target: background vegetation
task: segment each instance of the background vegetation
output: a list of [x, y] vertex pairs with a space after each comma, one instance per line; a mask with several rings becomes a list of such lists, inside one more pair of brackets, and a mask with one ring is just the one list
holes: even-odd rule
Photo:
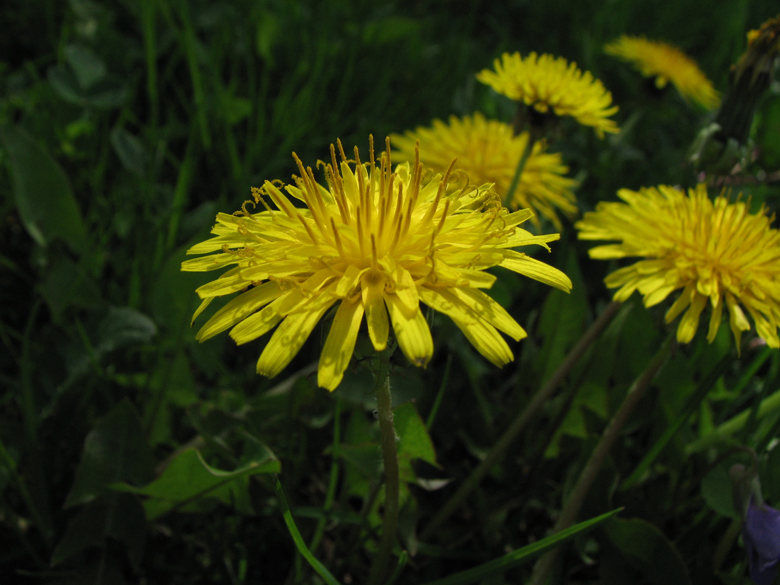
[[[571, 125], [555, 146], [581, 184], [577, 194], [583, 213], [624, 187], [694, 183], [685, 153], [706, 118], [670, 89], [660, 92], [626, 65], [603, 54], [602, 45], [624, 32], [672, 42], [694, 57], [719, 90], [727, 88], [729, 68], [745, 48], [745, 33], [778, 12], [771, 0], [448, 1], [118, 0], [7, 0], [2, 11], [5, 33], [0, 36], [0, 444], [0, 579], [4, 583], [316, 583], [320, 580], [298, 556], [284, 521], [272, 473], [277, 473], [304, 540], [341, 583], [364, 583], [380, 520], [379, 463], [370, 372], [358, 361], [334, 394], [318, 389], [312, 376], [323, 340], [321, 324], [298, 357], [277, 380], [255, 376], [254, 364], [267, 338], [238, 348], [224, 334], [199, 345], [190, 326], [198, 285], [212, 277], [179, 272], [186, 248], [205, 237], [218, 211], [233, 212], [264, 179], [288, 179], [295, 170], [291, 151], [312, 165], [336, 138], [366, 149], [369, 132], [378, 137], [476, 110], [509, 121], [515, 107], [473, 79], [503, 51], [551, 52], [593, 72], [612, 91], [623, 133], [602, 140]], [[627, 304], [538, 416], [457, 513], [425, 542], [416, 536], [562, 360], [610, 298], [601, 280], [615, 266], [591, 261], [569, 223], [545, 260], [567, 272], [576, 285], [570, 296], [501, 271], [492, 293], [530, 333], [529, 338], [513, 346], [517, 361], [500, 371], [478, 356], [452, 323], [438, 316], [433, 325], [436, 353], [428, 369], [407, 368], [397, 355], [392, 377], [404, 490], [401, 536], [410, 558], [398, 582], [424, 584], [501, 556], [546, 536], [567, 492], [622, 396], [666, 336], [662, 307], [646, 311], [635, 298]], [[779, 422], [780, 356], [754, 343], [737, 358], [727, 327], [710, 346], [701, 333], [668, 362], [607, 463], [580, 516], [583, 520], [624, 505], [622, 514], [568, 546], [553, 579], [570, 583], [743, 583], [748, 572], [726, 473], [733, 445], [753, 447], [761, 457], [764, 494], [769, 504], [780, 504], [780, 449], [774, 449]], [[752, 174], [780, 168], [780, 92], [775, 84], [762, 103], [753, 127], [759, 154]], [[778, 183], [755, 181], [738, 188], [774, 211], [778, 204]], [[524, 582], [531, 564], [483, 577], [490, 585]], [[650, 449], [669, 428], [679, 428], [667, 445], [626, 484]]]

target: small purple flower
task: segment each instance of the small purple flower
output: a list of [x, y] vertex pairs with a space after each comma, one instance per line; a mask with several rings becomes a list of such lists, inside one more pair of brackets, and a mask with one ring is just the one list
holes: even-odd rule
[[764, 504], [755, 505], [753, 496], [751, 494], [744, 519], [742, 534], [749, 561], [750, 578], [757, 585], [771, 585], [774, 581], [780, 567], [780, 515], [780, 511]]

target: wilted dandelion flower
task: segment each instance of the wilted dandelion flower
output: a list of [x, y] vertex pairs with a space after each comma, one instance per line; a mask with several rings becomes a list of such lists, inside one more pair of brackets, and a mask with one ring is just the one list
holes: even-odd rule
[[589, 252], [594, 259], [645, 258], [608, 275], [605, 281], [609, 288], [619, 288], [613, 298], [625, 302], [636, 289], [642, 294], [647, 307], [657, 304], [679, 288], [683, 291], [666, 313], [666, 321], [670, 322], [685, 311], [677, 330], [677, 340], [684, 344], [692, 339], [698, 327], [700, 316], [709, 301], [712, 309], [707, 338], [711, 343], [719, 328], [724, 305], [728, 308], [730, 326], [739, 349], [742, 332], [750, 329], [743, 306], [755, 322], [757, 331], [770, 347], [780, 347], [777, 328], [780, 323], [780, 232], [770, 227], [773, 218], [767, 217], [763, 209], [758, 214], [751, 214], [745, 201], [730, 202], [723, 194], [710, 201], [705, 185], [701, 184], [687, 194], [670, 186], [643, 188], [639, 192], [623, 189], [617, 194], [625, 203], [603, 202], [576, 224], [581, 240], [617, 240], [621, 243], [594, 247]]
[[[494, 183], [499, 195], [505, 197], [517, 165], [530, 135], [526, 132], [514, 137], [513, 128], [505, 123], [486, 119], [483, 115], [477, 113], [470, 117], [459, 118], [451, 116], [448, 124], [435, 119], [431, 128], [419, 127], [402, 135], [391, 135], [392, 144], [399, 149], [402, 160], [413, 161], [415, 154], [415, 143], [420, 142], [420, 157], [423, 163], [438, 172], [445, 172], [453, 158], [457, 159], [455, 168], [462, 170], [474, 184]], [[537, 142], [527, 160], [511, 204], [514, 209], [531, 207], [537, 213], [550, 219], [557, 229], [561, 229], [561, 224], [555, 210], [559, 209], [571, 218], [577, 211], [573, 189], [577, 182], [564, 176], [569, 170], [562, 162], [560, 153], [546, 153], [544, 143]], [[539, 227], [539, 220], [534, 216], [531, 220]]]
[[612, 97], [599, 80], [593, 78], [592, 73], [580, 71], [574, 62], [570, 64], [563, 58], [545, 54], [538, 56], [534, 51], [524, 58], [517, 52], [513, 54], [505, 53], [494, 62], [495, 71], [486, 69], [477, 74], [477, 79], [490, 86], [496, 91], [514, 100], [523, 102], [542, 114], [551, 109], [557, 116], [572, 116], [581, 124], [593, 127], [599, 137], [603, 138], [604, 132], [617, 133], [619, 129], [614, 121], [608, 118], [618, 110], [618, 106], [612, 106]]
[[[253, 188], [254, 202], [266, 209], [250, 214], [246, 204], [236, 215], [218, 214], [213, 238], [189, 249], [190, 254], [219, 253], [183, 262], [182, 270], [205, 271], [235, 265], [220, 277], [196, 290], [203, 301], [195, 317], [215, 298], [242, 291], [204, 324], [196, 337], [202, 341], [232, 327], [230, 335], [239, 344], [250, 342], [277, 327], [257, 363], [257, 372], [269, 377], [277, 375], [294, 357], [319, 321], [332, 306], [338, 305], [319, 361], [318, 385], [332, 390], [337, 387], [349, 362], [364, 315], [373, 347], [379, 352], [387, 346], [390, 324], [401, 350], [410, 362], [423, 367], [433, 355], [431, 332], [420, 308], [420, 301], [451, 317], [478, 351], [496, 365], [504, 365], [514, 358], [499, 330], [518, 341], [527, 334], [507, 312], [480, 289], [490, 288], [496, 278], [484, 270], [498, 265], [567, 291], [572, 283], [562, 272], [510, 248], [532, 244], [542, 245], [559, 238], [558, 234], [535, 236], [517, 226], [532, 216], [530, 209], [509, 213], [489, 185], [448, 193], [449, 171], [423, 184], [420, 160], [391, 169], [388, 139], [386, 152], [375, 162], [372, 143], [369, 164], [362, 164], [356, 147], [354, 168], [350, 164], [339, 142], [340, 164], [332, 145], [330, 164], [323, 163], [327, 187], [316, 182], [312, 171], [294, 155], [301, 176], [283, 190], [267, 180], [261, 188]], [[289, 197], [303, 203], [304, 207], [294, 207]]]
[[624, 35], [603, 47], [606, 53], [633, 64], [645, 77], [656, 76], [655, 84], [660, 90], [670, 81], [685, 99], [690, 99], [708, 109], [713, 109], [719, 105], [720, 98], [710, 82], [694, 61], [674, 46], [661, 42], [649, 40], [643, 37], [635, 37]]

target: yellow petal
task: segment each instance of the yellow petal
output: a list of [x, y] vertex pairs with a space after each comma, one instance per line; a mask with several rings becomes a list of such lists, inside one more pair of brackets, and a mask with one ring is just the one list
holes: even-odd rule
[[356, 339], [364, 313], [362, 302], [358, 299], [354, 303], [343, 299], [336, 313], [320, 357], [318, 372], [318, 385], [331, 391], [339, 385], [353, 353]]
[[270, 378], [274, 377], [281, 372], [284, 368], [297, 354], [317, 323], [324, 314], [338, 299], [329, 295], [320, 297], [312, 301], [310, 310], [302, 311], [288, 315], [282, 322], [272, 336], [257, 363], [257, 373]]
[[219, 278], [196, 289], [196, 293], [203, 299], [211, 297], [222, 296], [238, 291], [248, 286], [252, 283], [242, 276], [240, 269], [237, 267], [223, 274]]
[[708, 331], [707, 340], [710, 344], [714, 340], [720, 327], [724, 303], [721, 298], [720, 302], [718, 302], [713, 307]]
[[433, 343], [429, 327], [419, 307], [412, 317], [407, 316], [406, 308], [397, 295], [387, 294], [385, 298], [392, 322], [395, 336], [402, 351], [407, 359], [415, 365], [425, 367], [433, 355]]
[[239, 263], [241, 258], [238, 254], [222, 253], [195, 258], [184, 261], [181, 266], [181, 270], [187, 272], [200, 272], [209, 271], [222, 268], [229, 265]]
[[263, 335], [275, 327], [284, 317], [278, 310], [281, 304], [283, 303], [297, 291], [289, 291], [258, 312], [251, 315], [236, 325], [230, 332], [230, 337], [239, 345], [249, 342]]
[[668, 324], [685, 310], [691, 302], [691, 298], [695, 291], [692, 285], [687, 285], [679, 297], [668, 310], [665, 316], [665, 320]]
[[679, 343], [687, 343], [692, 340], [698, 327], [700, 317], [701, 313], [705, 307], [708, 298], [700, 294], [694, 292], [689, 308], [681, 320], [677, 330], [677, 339]]
[[741, 337], [742, 331], [746, 331], [750, 330], [750, 325], [744, 313], [734, 297], [731, 293], [727, 293], [725, 297], [727, 307], [729, 311], [729, 324], [736, 343], [738, 354], [741, 350]]
[[213, 301], [214, 297], [209, 297], [211, 298], [204, 299], [196, 310], [192, 317], [191, 322], [191, 327], [197, 318], [210, 304]]
[[446, 292], [455, 296], [459, 301], [468, 306], [481, 318], [508, 335], [516, 341], [524, 338], [528, 335], [523, 329], [505, 309], [488, 295], [479, 290], [454, 288]]
[[216, 313], [205, 323], [196, 336], [199, 341], [204, 341], [233, 326], [277, 298], [283, 292], [275, 281], [270, 281], [241, 294], [229, 302]]
[[386, 347], [389, 331], [389, 323], [384, 300], [384, 291], [385, 277], [379, 272], [375, 270], [368, 270], [361, 278], [362, 300], [365, 311], [368, 328], [369, 336], [376, 351], [383, 351]]
[[561, 271], [524, 254], [513, 251], [507, 251], [508, 256], [500, 265], [511, 270], [564, 291], [565, 292], [570, 292], [572, 288], [571, 280]]
[[419, 311], [419, 297], [417, 292], [417, 288], [411, 275], [408, 271], [399, 264], [395, 263], [392, 272], [395, 288], [394, 295], [386, 295], [386, 301], [388, 296], [395, 296], [397, 301], [400, 302], [401, 308], [404, 312], [406, 317], [411, 318]]
[[453, 295], [448, 295], [442, 290], [438, 290], [422, 287], [418, 291], [423, 302], [436, 310], [449, 316], [479, 352], [494, 364], [500, 367], [512, 361], [514, 356], [505, 341], [492, 325], [484, 321], [467, 305]]

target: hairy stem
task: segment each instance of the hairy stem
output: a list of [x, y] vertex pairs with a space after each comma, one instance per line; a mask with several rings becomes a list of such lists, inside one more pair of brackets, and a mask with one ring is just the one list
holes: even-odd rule
[[381, 542], [370, 571], [368, 581], [368, 585], [381, 585], [385, 580], [388, 562], [396, 539], [399, 511], [399, 471], [396, 444], [396, 435], [393, 422], [392, 403], [388, 371], [389, 356], [391, 352], [386, 350], [380, 353], [375, 375], [381, 446], [384, 466], [385, 484], [385, 495], [384, 518]]

